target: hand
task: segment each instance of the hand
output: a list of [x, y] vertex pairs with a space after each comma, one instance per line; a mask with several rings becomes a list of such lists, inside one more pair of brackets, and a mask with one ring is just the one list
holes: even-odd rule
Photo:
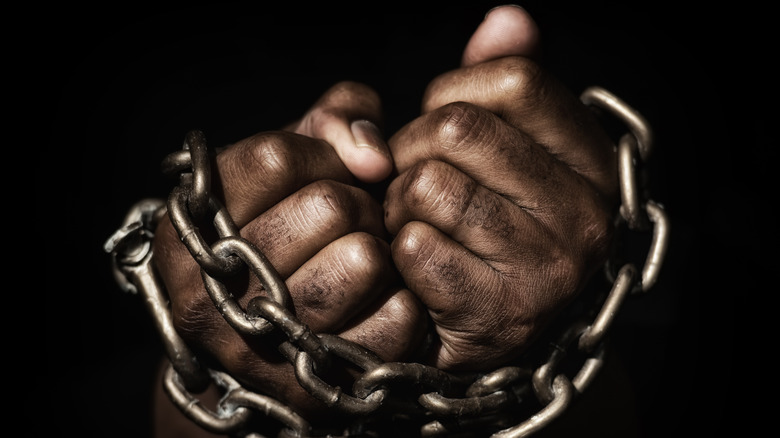
[[[214, 165], [216, 190], [243, 237], [258, 247], [285, 280], [291, 294], [296, 316], [315, 333], [334, 333], [374, 350], [385, 361], [402, 360], [416, 348], [424, 331], [425, 315], [418, 301], [401, 283], [391, 261], [381, 205], [366, 192], [355, 186], [354, 175], [370, 181], [391, 170], [387, 147], [375, 125], [380, 120], [379, 100], [371, 90], [359, 84], [344, 82], [331, 89], [288, 131], [264, 132], [231, 145], [217, 156]], [[267, 337], [252, 338], [239, 335], [221, 316], [205, 291], [199, 267], [179, 239], [167, 216], [158, 228], [154, 241], [155, 261], [170, 297], [174, 324], [178, 332], [202, 361], [225, 370], [249, 387], [278, 398], [306, 416], [314, 417], [324, 406], [309, 396], [296, 381], [292, 368], [274, 348]], [[248, 274], [228, 282], [231, 291], [244, 310], [251, 298], [264, 293], [257, 277]]]
[[439, 342], [431, 354], [430, 363], [444, 369], [493, 369], [519, 356], [556, 314], [577, 295], [595, 269], [605, 260], [611, 236], [611, 224], [617, 201], [616, 161], [612, 143], [582, 103], [529, 57], [537, 51], [538, 31], [525, 11], [514, 6], [492, 10], [465, 48], [462, 67], [437, 78], [428, 87], [423, 104], [423, 115], [400, 130], [389, 142], [399, 175], [388, 188], [385, 204], [387, 230], [394, 234], [392, 257], [405, 282], [429, 310]]
[[286, 129], [300, 134], [324, 140], [332, 146], [346, 167], [355, 177], [364, 182], [373, 183], [383, 180], [388, 177], [392, 170], [392, 159], [387, 145], [382, 136], [380, 124], [382, 119], [380, 98], [373, 89], [359, 83], [346, 81], [337, 84], [327, 91], [299, 121], [290, 125]]

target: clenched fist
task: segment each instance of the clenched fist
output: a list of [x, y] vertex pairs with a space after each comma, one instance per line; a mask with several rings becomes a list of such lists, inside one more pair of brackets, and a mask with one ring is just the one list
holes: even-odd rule
[[[532, 59], [538, 37], [530, 19], [522, 8], [506, 7], [491, 12], [466, 49], [462, 67], [439, 77], [430, 84], [423, 102], [423, 115], [396, 133], [389, 142], [399, 175], [390, 185], [385, 202], [385, 224], [395, 237], [392, 243], [393, 259], [408, 287], [420, 298], [434, 321], [438, 344], [429, 359], [443, 369], [492, 369], [518, 356], [562, 308], [572, 300], [607, 256], [617, 204], [617, 175], [614, 145], [586, 107]], [[490, 45], [480, 38], [491, 34]], [[512, 31], [517, 38], [508, 38], [504, 33]]]
[[[356, 174], [367, 181], [390, 171], [391, 166], [387, 146], [378, 131], [379, 102], [373, 91], [360, 84], [346, 82], [335, 85], [289, 130], [261, 133], [233, 144], [216, 156], [214, 165], [216, 192], [239, 229], [241, 236], [256, 246], [268, 259], [288, 285], [296, 317], [314, 332], [336, 334], [370, 349], [387, 361], [404, 360], [416, 349], [425, 333], [426, 316], [418, 300], [404, 287], [393, 264], [381, 204], [359, 186]], [[198, 265], [181, 242], [167, 216], [155, 234], [155, 262], [170, 296], [174, 326], [186, 342], [194, 348], [198, 357], [208, 364], [223, 369], [250, 388], [274, 396], [309, 417], [326, 410], [298, 384], [292, 367], [276, 349], [273, 336], [243, 337], [225, 321], [206, 292]], [[266, 294], [259, 280], [246, 269], [242, 275], [227, 280], [228, 287], [243, 310], [252, 298]]]

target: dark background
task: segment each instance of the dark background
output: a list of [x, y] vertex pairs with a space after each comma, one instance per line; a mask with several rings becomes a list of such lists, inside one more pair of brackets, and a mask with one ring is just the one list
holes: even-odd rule
[[[47, 270], [47, 314], [58, 319], [57, 330], [45, 336], [49, 379], [38, 382], [40, 392], [53, 394], [75, 422], [64, 427], [79, 436], [146, 436], [148, 399], [159, 342], [140, 298], [121, 292], [111, 277], [109, 256], [101, 249], [134, 202], [146, 197], [165, 198], [174, 183], [159, 172], [162, 157], [180, 148], [187, 130], [202, 129], [211, 145], [225, 144], [264, 130], [276, 129], [299, 116], [335, 81], [347, 79], [366, 82], [383, 96], [390, 134], [416, 115], [422, 93], [429, 79], [458, 65], [462, 48], [493, 2], [448, 3], [386, 4], [356, 8], [316, 6], [265, 7], [256, 2], [106, 11], [50, 11], [46, 76], [52, 103], [46, 164], [39, 168], [39, 195], [54, 202], [38, 202], [38, 218], [50, 218], [58, 210], [56, 244], [68, 250], [63, 271]], [[742, 374], [741, 361], [756, 355], [744, 343], [757, 335], [744, 327], [744, 315], [755, 312], [754, 302], [767, 292], [761, 284], [775, 262], [759, 254], [760, 243], [751, 232], [775, 226], [777, 220], [764, 208], [769, 200], [759, 192], [777, 155], [769, 135], [770, 110], [774, 110], [775, 78], [769, 73], [767, 12], [742, 3], [724, 7], [610, 1], [579, 2], [523, 1], [542, 29], [544, 64], [578, 93], [590, 85], [602, 85], [642, 112], [656, 131], [656, 149], [649, 164], [652, 197], [666, 207], [672, 223], [671, 246], [658, 283], [648, 295], [630, 300], [623, 309], [614, 335], [630, 376], [645, 437], [666, 437], [693, 428], [702, 436], [713, 436], [748, 418], [746, 387], [754, 387], [751, 374]]]

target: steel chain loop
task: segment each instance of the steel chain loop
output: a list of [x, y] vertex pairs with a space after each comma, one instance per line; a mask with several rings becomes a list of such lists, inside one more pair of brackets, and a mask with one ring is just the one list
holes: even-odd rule
[[[211, 177], [210, 158], [204, 135], [197, 130], [187, 134], [182, 151], [171, 153], [163, 162], [163, 173], [179, 176], [179, 184], [171, 192], [167, 202], [167, 211], [183, 243], [200, 266], [205, 286], [216, 308], [233, 328], [246, 335], [261, 336], [277, 329], [287, 337], [278, 350], [293, 366], [300, 386], [333, 409], [357, 417], [339, 433], [348, 437], [378, 436], [368, 429], [379, 414], [411, 419], [419, 424], [420, 436], [431, 437], [491, 430], [493, 438], [527, 437], [545, 427], [565, 411], [575, 397], [587, 389], [604, 362], [605, 338], [627, 295], [647, 292], [656, 282], [668, 247], [669, 221], [663, 208], [646, 196], [635, 169], [649, 158], [653, 145], [651, 127], [639, 113], [603, 88], [591, 87], [580, 96], [583, 103], [606, 109], [628, 126], [630, 132], [619, 140], [618, 153], [621, 205], [617, 224], [642, 233], [652, 228], [652, 240], [642, 270], [627, 262], [614, 274], [607, 263], [605, 273], [612, 286], [604, 301], [593, 303], [591, 323], [581, 317], [570, 323], [542, 362], [531, 367], [508, 366], [487, 374], [453, 374], [417, 363], [386, 363], [365, 348], [334, 335], [315, 334], [291, 312], [292, 300], [285, 283], [259, 249], [243, 238], [224, 207], [210, 192]], [[153, 255], [151, 244], [157, 222], [166, 211], [166, 205], [160, 200], [143, 200], [130, 210], [121, 228], [108, 239], [104, 249], [111, 254], [115, 278], [123, 290], [144, 295], [166, 348], [171, 363], [165, 374], [164, 386], [172, 401], [193, 421], [209, 431], [248, 437], [261, 437], [247, 427], [258, 412], [280, 423], [280, 436], [311, 437], [336, 435], [318, 434], [304, 418], [273, 398], [250, 391], [222, 371], [202, 368], [174, 329], [165, 293], [150, 263]], [[222, 281], [246, 268], [259, 279], [267, 295], [251, 299], [245, 311], [232, 297]], [[364, 371], [355, 379], [351, 394], [322, 380], [321, 373], [330, 367], [335, 356]], [[202, 393], [212, 383], [225, 390], [216, 412], [203, 408], [193, 394]], [[584, 359], [573, 379], [566, 375], [561, 365], [572, 351]], [[518, 408], [532, 395], [541, 407], [535, 414], [518, 420]], [[211, 221], [219, 238], [209, 246], [196, 224]], [[395, 412], [386, 414], [390, 405]]]

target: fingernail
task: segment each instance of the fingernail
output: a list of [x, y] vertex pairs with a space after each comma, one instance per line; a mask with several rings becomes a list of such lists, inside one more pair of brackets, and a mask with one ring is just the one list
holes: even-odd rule
[[484, 19], [488, 19], [487, 18], [490, 14], [491, 13], [497, 9], [499, 9], [505, 7], [513, 7], [524, 10], [525, 9], [521, 6], [514, 4], [504, 4], [506, 5], [502, 5], [496, 6], [490, 9], [485, 15]]
[[355, 143], [358, 148], [368, 148], [380, 153], [384, 156], [389, 157], [388, 149], [379, 128], [373, 123], [367, 120], [357, 120], [352, 122], [350, 127], [355, 139]]

